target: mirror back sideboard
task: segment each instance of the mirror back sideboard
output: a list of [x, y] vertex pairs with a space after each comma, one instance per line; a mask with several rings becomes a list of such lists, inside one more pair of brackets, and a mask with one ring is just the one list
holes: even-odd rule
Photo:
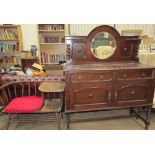
[[[138, 56], [138, 52], [140, 41], [138, 36], [125, 37], [127, 36], [120, 36], [115, 28], [108, 26], [104, 25], [96, 28], [87, 36], [70, 36], [66, 37], [67, 51], [67, 63], [65, 67], [65, 81], [66, 85], [65, 92], [65, 111], [67, 115], [67, 126], [69, 129], [69, 117], [71, 113], [78, 112], [92, 111], [110, 109], [128, 108], [134, 112], [133, 108], [147, 107], [147, 113], [146, 117], [142, 119], [145, 124], [145, 128], [148, 129], [149, 123], [149, 112], [153, 102], [154, 86], [153, 84], [155, 75], [153, 66], [144, 65], [139, 63]], [[114, 37], [116, 41], [116, 48], [114, 54], [106, 59], [102, 60], [95, 57], [91, 52], [91, 42], [93, 37], [100, 32], [107, 32], [111, 33]]]

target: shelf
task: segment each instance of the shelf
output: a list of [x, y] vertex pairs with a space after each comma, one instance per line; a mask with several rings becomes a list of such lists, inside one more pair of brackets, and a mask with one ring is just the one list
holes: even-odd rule
[[66, 43], [38, 43], [41, 45], [57, 45], [55, 44], [60, 45], [64, 45]]
[[10, 25], [5, 24], [7, 25], [0, 25], [0, 56], [2, 60], [0, 63], [0, 66], [8, 67], [21, 64], [20, 63], [20, 60], [21, 52], [23, 48], [22, 47], [22, 35], [21, 26], [19, 25], [14, 25], [8, 24]]
[[39, 48], [38, 50], [40, 54], [39, 57], [39, 61], [40, 59], [41, 64], [46, 65], [50, 65], [54, 64], [55, 65], [59, 65], [59, 64], [58, 60], [64, 58], [62, 59], [66, 59], [65, 54], [66, 56], [65, 50], [66, 52], [65, 39], [65, 25], [63, 24], [38, 24], [38, 48]]
[[12, 28], [16, 29], [19, 25], [11, 25], [13, 24], [7, 25], [8, 24], [4, 25], [0, 25], [0, 28]]
[[4, 65], [4, 67], [9, 66], [19, 65], [21, 64], [9, 63], [4, 63], [0, 64], [2, 68]]
[[59, 65], [59, 63], [40, 63], [43, 65], [51, 64], [55, 65]]
[[9, 56], [20, 55], [20, 52], [18, 51], [15, 51], [11, 52], [4, 52], [3, 51], [2, 56]]
[[0, 40], [0, 41], [11, 42], [11, 41], [14, 42], [12, 41], [17, 42], [20, 40]]
[[64, 33], [66, 31], [62, 30], [39, 30], [39, 32], [47, 33], [51, 32], [52, 33]]

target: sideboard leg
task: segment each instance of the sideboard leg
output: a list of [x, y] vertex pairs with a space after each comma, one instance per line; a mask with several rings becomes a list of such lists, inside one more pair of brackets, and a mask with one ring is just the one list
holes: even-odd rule
[[130, 115], [134, 114], [133, 113], [133, 108], [131, 106], [129, 110]]
[[70, 130], [70, 114], [68, 112], [66, 115], [66, 129], [69, 130]]
[[148, 106], [147, 108], [146, 115], [145, 128], [145, 130], [148, 130], [148, 126], [150, 125], [150, 118], [151, 106]]

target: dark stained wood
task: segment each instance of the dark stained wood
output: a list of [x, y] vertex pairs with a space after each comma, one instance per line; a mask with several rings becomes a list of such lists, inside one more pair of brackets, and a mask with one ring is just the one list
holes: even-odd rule
[[[95, 29], [87, 36], [73, 36], [66, 37], [67, 49], [67, 57], [68, 63], [74, 64], [78, 64], [98, 62], [103, 62], [122, 61], [137, 61], [138, 63], [138, 50], [141, 39], [137, 36], [130, 36], [124, 37], [126, 36], [120, 36], [120, 35], [117, 31], [117, 30], [110, 26], [104, 25], [105, 26], [100, 26]], [[116, 49], [114, 55], [105, 60], [102, 60], [95, 58], [91, 52], [91, 51], [90, 47], [92, 38], [98, 33], [103, 31], [111, 33], [114, 37], [116, 41]]]
[[[128, 108], [132, 109], [138, 107], [142, 107], [144, 106], [149, 107], [153, 104], [154, 84], [153, 84], [155, 75], [153, 66], [151, 66], [140, 64], [137, 56], [140, 42], [141, 41], [138, 36], [128, 37], [124, 36], [120, 36], [116, 29], [110, 26], [103, 25], [96, 28], [87, 36], [74, 36], [66, 37], [67, 49], [67, 64], [64, 69], [66, 81], [65, 96], [65, 108], [67, 115], [67, 128], [71, 128], [69, 126], [70, 113], [77, 112], [91, 111], [118, 108]], [[105, 60], [97, 59], [91, 52], [90, 47], [92, 38], [98, 33], [103, 31], [108, 32], [112, 34], [116, 41], [117, 46], [115, 52], [112, 56]], [[145, 124], [145, 128], [147, 129], [149, 124], [149, 113], [148, 111], [146, 119], [143, 120]]]

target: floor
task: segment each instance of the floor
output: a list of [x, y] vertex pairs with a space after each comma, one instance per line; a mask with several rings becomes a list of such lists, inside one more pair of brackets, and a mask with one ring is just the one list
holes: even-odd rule
[[[106, 120], [105, 119], [99, 120], [88, 121], [80, 122], [72, 122], [70, 126], [71, 130], [144, 130], [144, 123], [139, 119], [137, 119], [133, 116], [128, 116], [130, 117], [113, 118]], [[9, 130], [56, 130], [57, 128], [56, 123], [54, 122], [40, 122], [34, 123], [12, 122], [9, 127]], [[115, 110], [112, 111], [93, 112], [85, 113], [80, 113], [72, 114], [72, 117], [70, 117], [74, 119], [88, 118], [104, 117], [115, 116], [122, 115], [122, 116], [130, 114], [128, 110], [119, 110], [113, 111]], [[8, 116], [3, 114], [0, 114], [0, 129], [5, 131], [8, 118]], [[150, 127], [149, 125], [149, 130], [155, 130], [155, 112], [151, 112], [150, 123], [151, 121]], [[61, 122], [61, 126], [63, 130], [66, 129], [65, 118], [65, 114]], [[47, 116], [43, 115], [45, 116], [40, 116], [43, 117], [43, 119]]]

